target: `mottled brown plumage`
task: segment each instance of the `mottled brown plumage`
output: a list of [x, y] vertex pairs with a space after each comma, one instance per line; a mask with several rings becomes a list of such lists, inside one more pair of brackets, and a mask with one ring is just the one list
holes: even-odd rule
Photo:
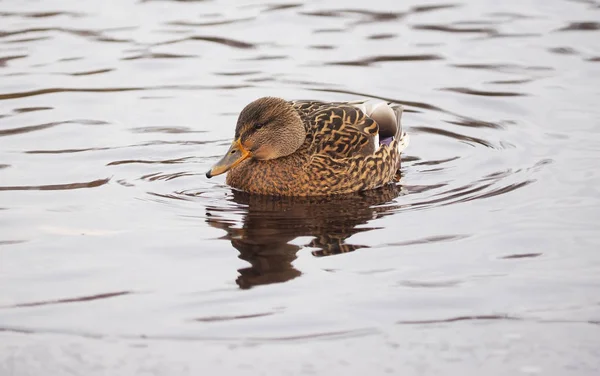
[[[225, 156], [206, 174], [210, 177], [228, 171], [226, 182], [233, 187], [250, 193], [291, 196], [316, 196], [348, 193], [376, 188], [392, 182], [400, 165], [400, 153], [409, 140], [400, 127], [401, 106], [378, 101], [346, 102], [286, 101], [279, 98], [265, 97], [252, 102], [243, 109], [239, 116], [235, 132], [235, 141]], [[388, 145], [379, 143], [380, 138], [393, 138]]]

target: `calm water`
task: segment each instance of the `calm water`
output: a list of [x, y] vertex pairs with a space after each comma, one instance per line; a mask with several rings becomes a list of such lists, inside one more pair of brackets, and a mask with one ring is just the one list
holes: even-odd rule
[[[600, 364], [600, 5], [596, 0], [451, 1], [308, 1], [304, 2], [220, 1], [4, 1], [0, 3], [0, 375], [73, 375], [323, 374], [482, 375], [597, 375]], [[203, 174], [229, 145], [238, 113], [249, 101], [268, 94], [293, 99], [352, 100], [371, 96], [405, 104], [404, 126], [411, 135], [400, 185], [349, 197], [315, 200], [265, 199], [234, 192], [225, 185], [223, 176], [208, 181]]]

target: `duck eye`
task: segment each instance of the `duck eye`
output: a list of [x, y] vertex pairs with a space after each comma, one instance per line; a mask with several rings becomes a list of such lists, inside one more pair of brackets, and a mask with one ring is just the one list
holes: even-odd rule
[[265, 123], [255, 123], [254, 128], [257, 130], [262, 128], [267, 124]]

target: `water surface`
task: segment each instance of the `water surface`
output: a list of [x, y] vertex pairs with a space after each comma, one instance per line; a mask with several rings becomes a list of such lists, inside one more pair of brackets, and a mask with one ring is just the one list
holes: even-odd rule
[[[597, 166], [600, 155], [600, 3], [596, 1], [372, 1], [238, 2], [216, 1], [116, 1], [0, 1], [0, 375], [122, 374], [189, 375], [202, 373], [267, 374], [483, 374], [596, 375], [600, 366], [600, 177]], [[232, 137], [237, 114], [249, 102], [263, 95], [336, 101], [377, 98], [405, 104], [403, 123], [412, 140], [405, 153], [400, 184], [347, 197], [294, 200], [256, 197], [230, 190], [221, 176], [207, 181], [203, 173], [224, 153]]]

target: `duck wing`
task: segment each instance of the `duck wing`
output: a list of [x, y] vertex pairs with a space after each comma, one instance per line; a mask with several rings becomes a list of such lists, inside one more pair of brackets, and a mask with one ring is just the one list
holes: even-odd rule
[[333, 104], [330, 102], [326, 102], [311, 100], [297, 100], [289, 102], [299, 114], [304, 121], [310, 120], [311, 115], [323, 109], [331, 107]]
[[313, 112], [307, 121], [309, 125], [308, 129], [309, 137], [312, 136], [309, 152], [312, 156], [320, 154], [336, 159], [358, 156], [366, 156], [372, 154], [378, 146], [379, 127], [376, 121], [366, 115], [361, 109], [344, 103], [343, 105], [335, 105]]
[[309, 175], [318, 178], [317, 190], [326, 190], [342, 193], [371, 189], [382, 186], [393, 181], [400, 166], [400, 154], [407, 144], [409, 138], [402, 131], [400, 120], [403, 106], [379, 101], [368, 101], [336, 104], [318, 111], [311, 116], [312, 142], [309, 149], [310, 160], [305, 169]]

